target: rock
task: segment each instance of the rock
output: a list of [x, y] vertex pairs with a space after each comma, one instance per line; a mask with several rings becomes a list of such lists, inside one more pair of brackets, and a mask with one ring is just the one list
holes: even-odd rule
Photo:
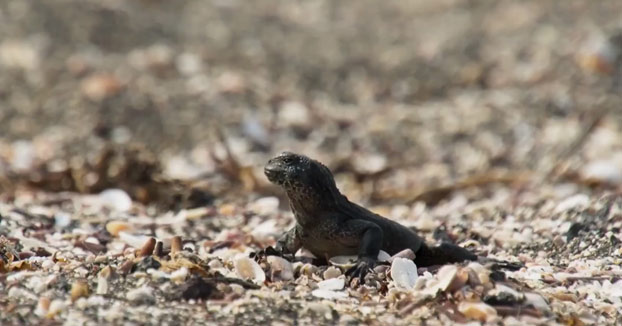
[[161, 267], [161, 263], [155, 258], [152, 256], [148, 256], [146, 257], [145, 257], [137, 263], [136, 264], [135, 271], [141, 271], [145, 272], [151, 269], [157, 270]]
[[292, 264], [284, 258], [276, 256], [268, 256], [267, 261], [270, 266], [271, 280], [274, 281], [286, 281], [294, 279], [294, 272]]
[[195, 299], [208, 299], [216, 292], [216, 287], [214, 283], [207, 281], [200, 277], [192, 277], [177, 289], [173, 295], [174, 299], [182, 299], [186, 300]]
[[391, 265], [391, 277], [395, 283], [396, 286], [403, 289], [412, 289], [416, 282], [418, 277], [416, 264], [411, 260], [406, 258], [396, 257]]
[[484, 303], [480, 302], [461, 302], [458, 306], [458, 311], [464, 315], [468, 318], [479, 320], [481, 322], [485, 322], [490, 321], [496, 318], [497, 314], [496, 310], [492, 307]]
[[265, 273], [256, 261], [244, 255], [242, 255], [235, 259], [234, 260], [234, 268], [236, 273], [240, 278], [252, 280], [255, 283], [259, 285], [263, 284], [265, 280]]
[[108, 189], [101, 192], [98, 197], [102, 205], [111, 209], [121, 212], [125, 212], [130, 210], [132, 206], [132, 201], [130, 197], [124, 190], [118, 189]]

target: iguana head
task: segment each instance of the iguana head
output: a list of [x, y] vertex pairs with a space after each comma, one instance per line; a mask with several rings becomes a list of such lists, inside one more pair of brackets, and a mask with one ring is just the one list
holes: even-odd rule
[[328, 195], [332, 195], [337, 189], [332, 174], [328, 168], [321, 163], [304, 155], [288, 152], [282, 152], [282, 153], [270, 159], [264, 169], [264, 173], [271, 182], [284, 188], [290, 195], [293, 193], [300, 195], [311, 195], [315, 197]]

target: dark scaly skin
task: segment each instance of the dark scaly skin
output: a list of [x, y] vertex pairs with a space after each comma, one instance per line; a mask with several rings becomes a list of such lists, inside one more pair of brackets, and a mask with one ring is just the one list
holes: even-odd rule
[[406, 249], [411, 249], [416, 255], [415, 263], [419, 266], [427, 266], [478, 259], [475, 255], [463, 248], [446, 243], [436, 247], [430, 247], [413, 231], [392, 220], [385, 218], [349, 201], [337, 188], [332, 174], [326, 166], [305, 156], [289, 152], [284, 152], [268, 161], [264, 171], [271, 182], [282, 187], [286, 192], [297, 223], [276, 242], [276, 251], [283, 254], [293, 254], [303, 246], [318, 258], [328, 258], [341, 255], [358, 255], [359, 261], [347, 274], [362, 279], [377, 261], [378, 254], [381, 249], [392, 255]]

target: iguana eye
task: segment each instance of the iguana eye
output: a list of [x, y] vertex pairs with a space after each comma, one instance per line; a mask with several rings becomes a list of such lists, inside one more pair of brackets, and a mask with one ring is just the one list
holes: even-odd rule
[[286, 157], [283, 159], [284, 163], [289, 164], [293, 163], [293, 159], [290, 157]]

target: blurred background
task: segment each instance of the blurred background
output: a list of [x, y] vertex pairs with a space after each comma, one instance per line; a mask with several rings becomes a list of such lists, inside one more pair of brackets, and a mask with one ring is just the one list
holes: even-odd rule
[[384, 2], [361, 0], [266, 1], [60, 0], [52, 1], [8, 0], [0, 1], [0, 188], [5, 194], [24, 186], [56, 191], [97, 192], [110, 187], [123, 188], [139, 201], [164, 203], [165, 207], [192, 206], [224, 196], [272, 192], [261, 170], [268, 158], [283, 150], [293, 150], [321, 160], [335, 171], [339, 183], [353, 200], [406, 202], [421, 199], [430, 203], [443, 199], [447, 189], [483, 183], [568, 182], [592, 189], [596, 186], [617, 187], [622, 183], [622, 104], [619, 80], [622, 68], [622, 2], [618, 0], [514, 1], [433, 0]]

